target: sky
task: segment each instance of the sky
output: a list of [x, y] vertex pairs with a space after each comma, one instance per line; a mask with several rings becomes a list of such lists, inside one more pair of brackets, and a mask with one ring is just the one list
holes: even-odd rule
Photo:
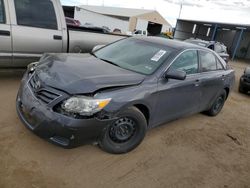
[[[205, 21], [222, 22], [238, 24], [245, 24], [250, 25], [250, 0], [195, 0], [147, 0], [149, 1], [143, 0], [61, 0], [63, 5], [91, 5], [108, 6], [117, 7], [134, 8], [156, 10], [174, 27], [176, 23], [176, 19], [180, 17], [182, 19], [198, 20]], [[180, 8], [182, 3], [182, 9]]]

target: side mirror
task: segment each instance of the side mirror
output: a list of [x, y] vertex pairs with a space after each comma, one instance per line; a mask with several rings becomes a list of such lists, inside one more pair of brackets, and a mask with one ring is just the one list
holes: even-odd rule
[[94, 52], [104, 47], [106, 45], [98, 45], [94, 46], [94, 48], [92, 50], [92, 52]]
[[186, 79], [186, 73], [185, 71], [177, 70], [172, 70], [168, 71], [165, 75], [165, 78], [168, 79], [184, 80]]

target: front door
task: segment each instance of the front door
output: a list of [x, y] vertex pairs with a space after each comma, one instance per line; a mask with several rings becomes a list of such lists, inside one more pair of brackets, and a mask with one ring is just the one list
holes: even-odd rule
[[9, 6], [6, 6], [7, 1], [5, 2], [4, 0], [0, 0], [0, 67], [7, 67], [11, 65], [12, 61], [12, 55], [11, 36], [11, 32], [9, 20], [6, 16], [7, 15], [6, 13], [8, 9], [6, 8]]
[[62, 32], [61, 26], [58, 22], [59, 18], [55, 10], [56, 6], [55, 1], [49, 0], [13, 0], [13, 5], [11, 5], [15, 8], [16, 18], [16, 24], [12, 24], [13, 42], [13, 61], [16, 66], [21, 67], [31, 62], [36, 61], [40, 58], [43, 53], [48, 52], [53, 53], [62, 52], [63, 47]]
[[187, 74], [187, 78], [184, 80], [178, 80], [170, 79], [166, 80], [165, 78], [160, 79], [158, 85], [158, 99], [156, 108], [157, 120], [158, 120], [157, 124], [163, 123], [180, 117], [186, 115], [197, 113], [199, 110], [199, 104], [201, 96], [200, 84], [199, 77], [199, 67], [197, 51], [195, 50], [190, 50], [182, 53], [173, 63], [170, 67], [168, 71], [172, 69], [185, 71]]

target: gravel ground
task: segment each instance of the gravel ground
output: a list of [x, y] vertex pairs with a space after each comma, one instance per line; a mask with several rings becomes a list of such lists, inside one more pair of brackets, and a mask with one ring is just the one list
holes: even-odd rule
[[213, 118], [198, 114], [172, 122], [149, 131], [143, 142], [136, 150], [124, 155], [111, 155], [104, 152], [95, 146], [84, 146], [68, 150], [53, 145], [36, 136], [24, 127], [16, 115], [15, 106], [15, 99], [22, 73], [9, 71], [6, 73], [0, 72], [0, 97], [1, 101], [0, 110], [0, 188], [22, 188], [73, 187], [134, 187], [138, 188], [157, 187], [179, 187], [190, 188], [199, 187], [243, 188], [250, 187], [250, 96], [238, 94], [238, 80], [247, 64], [240, 62], [231, 63], [232, 67], [236, 70], [237, 78], [235, 88], [231, 94], [222, 111], [218, 116]]

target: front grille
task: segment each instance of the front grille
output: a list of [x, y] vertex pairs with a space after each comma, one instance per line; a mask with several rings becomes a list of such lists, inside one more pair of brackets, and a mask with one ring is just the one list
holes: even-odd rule
[[40, 100], [46, 104], [48, 104], [52, 102], [59, 97], [60, 97], [60, 95], [54, 92], [44, 88], [41, 83], [41, 82], [36, 74], [35, 74], [30, 78], [29, 85], [32, 91], [36, 98]]
[[36, 97], [42, 101], [43, 102], [47, 104], [51, 103], [53, 101], [59, 97], [60, 95], [44, 89], [42, 89], [34, 93]]
[[38, 76], [35, 74], [34, 73], [30, 79], [29, 84], [30, 85], [32, 89], [36, 89], [37, 85], [36, 85], [39, 81]]

